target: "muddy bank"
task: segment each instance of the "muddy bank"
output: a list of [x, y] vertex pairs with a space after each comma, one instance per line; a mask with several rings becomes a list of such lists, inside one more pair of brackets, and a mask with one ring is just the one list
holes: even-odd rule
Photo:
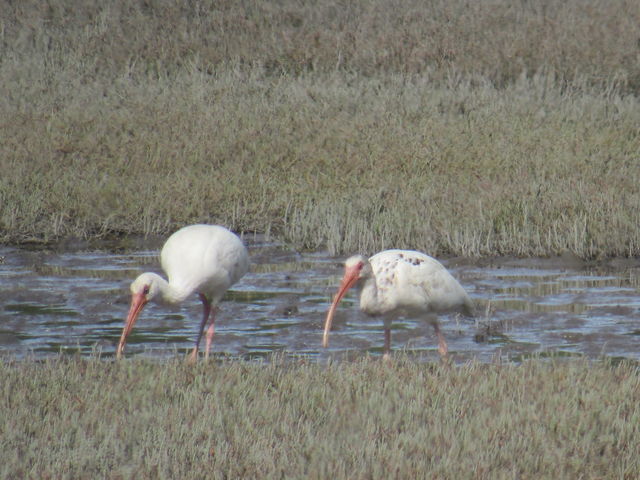
[[[459, 361], [475, 358], [488, 362], [494, 359], [517, 360], [533, 354], [554, 352], [564, 355], [609, 356], [639, 359], [640, 262], [635, 259], [613, 259], [590, 263], [568, 255], [549, 258], [495, 258], [491, 259], [443, 258], [443, 262], [462, 283], [477, 304], [478, 316], [475, 321], [446, 316], [441, 320], [453, 356]], [[162, 238], [128, 239], [127, 244], [108, 242], [100, 245], [77, 242], [45, 248], [0, 247], [0, 350], [1, 354], [47, 356], [61, 351], [88, 354], [99, 349], [105, 356], [113, 354], [129, 303], [128, 284], [142, 270], [160, 271], [157, 257]], [[299, 253], [259, 236], [245, 236], [252, 259], [252, 269], [227, 295], [221, 306], [214, 344], [215, 355], [252, 358], [275, 352], [308, 357], [380, 355], [383, 341], [381, 324], [360, 314], [354, 294], [349, 295], [337, 315], [330, 350], [324, 351], [320, 346], [323, 319], [341, 274], [340, 259], [328, 256], [325, 252]], [[127, 355], [168, 356], [191, 349], [200, 315], [200, 303], [195, 295], [181, 306], [151, 305], [145, 309], [128, 342]], [[419, 321], [400, 319], [394, 324], [392, 335], [393, 348], [410, 350], [418, 359], [437, 359], [435, 336], [428, 324]]]

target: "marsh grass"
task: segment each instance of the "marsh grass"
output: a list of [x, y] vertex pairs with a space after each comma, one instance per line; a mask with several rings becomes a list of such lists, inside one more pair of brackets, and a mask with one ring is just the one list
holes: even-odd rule
[[0, 240], [49, 242], [68, 237], [97, 237], [168, 232], [190, 222], [219, 222], [235, 230], [271, 233], [299, 248], [327, 248], [331, 254], [405, 247], [463, 255], [548, 255], [569, 250], [582, 257], [639, 255], [639, 176], [640, 131], [638, 39], [640, 20], [632, 2], [459, 2], [312, 2], [134, 2], [53, 0], [0, 5]]
[[516, 365], [470, 363], [454, 367], [417, 363], [399, 354], [391, 364], [369, 359], [323, 366], [303, 361], [295, 362], [274, 358], [269, 363], [226, 361], [189, 366], [177, 359], [162, 363], [139, 359], [115, 362], [95, 358], [52, 358], [41, 362], [4, 359], [0, 364], [3, 381], [0, 392], [0, 431], [1, 477], [6, 478], [375, 478], [637, 478], [640, 473], [638, 460], [640, 413], [640, 376], [635, 363], [589, 363], [585, 360], [535, 359]]

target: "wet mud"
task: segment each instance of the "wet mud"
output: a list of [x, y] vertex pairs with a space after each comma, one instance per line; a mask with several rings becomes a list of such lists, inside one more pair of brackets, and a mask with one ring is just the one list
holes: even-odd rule
[[[478, 308], [475, 320], [448, 314], [440, 320], [454, 360], [519, 361], [535, 355], [606, 357], [640, 360], [640, 264], [637, 260], [615, 259], [604, 262], [586, 263], [567, 255], [546, 259], [483, 259], [445, 258], [441, 260], [467, 290]], [[160, 239], [123, 245], [65, 245], [55, 249], [0, 247], [0, 355], [44, 357], [60, 353], [113, 356], [128, 308], [130, 282], [143, 270], [161, 273], [158, 257]], [[216, 357], [262, 358], [276, 351], [288, 356], [318, 359], [353, 358], [367, 354], [382, 355], [383, 335], [381, 323], [358, 312], [355, 292], [349, 293], [336, 314], [329, 349], [321, 349], [323, 319], [342, 274], [341, 258], [332, 258], [323, 252], [300, 254], [257, 235], [245, 237], [252, 259], [251, 271], [225, 295], [218, 317], [213, 352]], [[178, 306], [148, 304], [128, 340], [126, 354], [162, 357], [184, 354], [192, 348], [202, 311], [197, 295]], [[436, 336], [428, 323], [417, 320], [397, 319], [392, 328], [393, 351], [406, 351], [422, 361], [438, 359]]]

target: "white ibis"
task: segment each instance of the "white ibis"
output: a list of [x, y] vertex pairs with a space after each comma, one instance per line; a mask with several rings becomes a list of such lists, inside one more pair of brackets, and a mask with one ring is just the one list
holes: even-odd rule
[[439, 344], [439, 351], [442, 357], [446, 357], [448, 350], [447, 344], [438, 324], [437, 314], [458, 311], [469, 315], [473, 315], [473, 303], [461, 285], [446, 269], [440, 262], [422, 252], [402, 250], [385, 250], [368, 259], [361, 255], [355, 255], [346, 260], [344, 276], [325, 320], [323, 340], [323, 348], [328, 346], [329, 333], [336, 308], [345, 294], [352, 286], [357, 285], [360, 290], [360, 308], [366, 315], [383, 318], [385, 339], [384, 358], [389, 358], [391, 338], [390, 327], [393, 318], [403, 316], [412, 317], [425, 316], [435, 329]]
[[237, 236], [222, 226], [206, 225], [193, 225], [184, 227], [171, 235], [163, 246], [160, 257], [162, 267], [168, 278], [168, 282], [155, 273], [147, 272], [140, 275], [131, 285], [131, 304], [116, 353], [117, 359], [121, 356], [128, 336], [145, 304], [159, 295], [167, 303], [180, 303], [193, 293], [198, 294], [203, 304], [204, 310], [195, 345], [190, 357], [193, 362], [197, 359], [199, 346], [205, 325], [209, 325], [206, 337], [206, 349], [205, 356], [208, 357], [214, 333], [214, 325], [217, 305], [229, 287], [238, 281], [248, 271], [249, 257], [246, 248]]

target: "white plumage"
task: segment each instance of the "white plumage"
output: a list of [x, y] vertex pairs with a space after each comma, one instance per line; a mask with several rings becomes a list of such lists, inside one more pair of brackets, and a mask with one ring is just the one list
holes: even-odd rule
[[117, 350], [117, 357], [121, 356], [125, 345], [126, 339], [145, 304], [159, 295], [167, 303], [180, 303], [193, 293], [198, 294], [203, 304], [204, 311], [195, 346], [191, 355], [191, 361], [196, 359], [204, 327], [208, 323], [205, 355], [208, 357], [214, 333], [214, 325], [217, 305], [229, 287], [242, 278], [249, 268], [249, 258], [246, 248], [238, 237], [224, 227], [211, 225], [192, 225], [183, 228], [171, 235], [164, 245], [160, 255], [162, 268], [167, 273], [168, 281], [153, 272], [142, 273], [131, 285], [132, 302]]
[[403, 250], [385, 250], [367, 259], [361, 255], [350, 257], [345, 263], [345, 272], [340, 286], [326, 317], [323, 338], [323, 346], [327, 348], [329, 333], [336, 308], [342, 298], [352, 286], [357, 285], [360, 290], [360, 309], [368, 315], [382, 318], [384, 323], [385, 339], [384, 357], [388, 357], [390, 350], [390, 328], [392, 319], [400, 316], [411, 317], [424, 316], [434, 327], [438, 336], [440, 354], [446, 356], [448, 348], [437, 321], [437, 314], [442, 313], [459, 311], [468, 315], [473, 315], [473, 303], [461, 285], [446, 269], [440, 262], [422, 252]]

